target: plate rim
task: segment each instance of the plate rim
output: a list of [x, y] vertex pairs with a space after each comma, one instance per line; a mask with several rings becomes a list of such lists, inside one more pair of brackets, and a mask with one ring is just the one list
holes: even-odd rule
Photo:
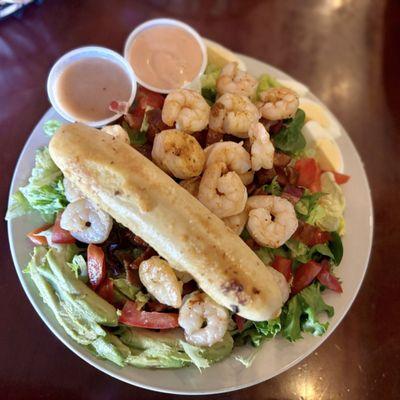
[[[112, 371], [107, 367], [100, 365], [101, 359], [97, 360], [93, 360], [88, 357], [80, 350], [75, 348], [69, 343], [67, 338], [65, 338], [57, 332], [40, 308], [31, 294], [24, 277], [23, 272], [18, 263], [13, 239], [11, 231], [12, 227], [12, 221], [7, 221], [7, 231], [10, 249], [14, 266], [19, 280], [31, 304], [46, 326], [64, 345], [81, 359], [102, 372], [114, 378], [131, 385], [145, 389], [162, 393], [185, 395], [205, 395], [226, 393], [243, 389], [253, 386], [266, 381], [286, 371], [306, 358], [327, 340], [340, 324], [351, 308], [360, 290], [370, 263], [373, 244], [374, 230], [374, 212], [371, 189], [364, 164], [350, 136], [336, 117], [324, 103], [310, 91], [309, 95], [323, 105], [332, 115], [341, 128], [345, 133], [353, 148], [352, 150], [355, 154], [362, 168], [364, 182], [367, 188], [370, 217], [369, 247], [365, 266], [361, 277], [354, 291], [350, 297], [350, 301], [346, 303], [341, 315], [335, 323], [330, 325], [329, 329], [324, 335], [322, 341], [311, 345], [309, 349], [289, 363], [275, 371], [266, 378], [258, 378], [236, 386], [230, 386], [219, 389], [211, 390], [194, 390], [190, 391], [180, 390], [165, 389], [135, 381]], [[11, 181], [8, 200], [14, 192], [14, 188], [17, 178], [16, 173], [22, 160], [22, 156], [30, 145], [33, 133], [42, 122], [44, 120], [49, 118], [48, 115], [56, 112], [51, 106], [35, 125], [27, 139], [17, 159]], [[279, 72], [296, 81], [292, 76], [268, 63], [246, 55], [236, 53], [247, 65], [248, 61], [253, 62], [261, 63], [265, 65], [271, 70]], [[136, 368], [128, 366], [124, 368]]]

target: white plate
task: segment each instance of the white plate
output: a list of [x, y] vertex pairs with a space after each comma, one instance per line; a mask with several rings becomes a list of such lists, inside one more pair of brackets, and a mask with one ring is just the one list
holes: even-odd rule
[[[265, 381], [293, 366], [315, 350], [335, 329], [349, 309], [361, 285], [367, 266], [371, 248], [373, 227], [372, 207], [370, 191], [362, 161], [349, 137], [343, 130], [343, 135], [336, 141], [342, 150], [345, 166], [345, 173], [351, 175], [351, 179], [344, 187], [347, 203], [346, 216], [347, 230], [344, 240], [344, 256], [341, 264], [337, 271], [343, 282], [343, 294], [339, 295], [329, 291], [324, 294], [325, 301], [335, 307], [335, 316], [331, 319], [328, 333], [321, 337], [314, 337], [310, 335], [304, 335], [304, 339], [292, 344], [280, 338], [264, 343], [251, 367], [247, 369], [231, 357], [207, 369], [201, 374], [194, 367], [177, 370], [143, 370], [130, 367], [120, 368], [109, 362], [97, 359], [83, 347], [72, 341], [58, 324], [48, 308], [43, 302], [28, 277], [22, 273], [29, 259], [29, 254], [32, 247], [25, 235], [29, 231], [43, 223], [39, 218], [29, 217], [19, 218], [8, 223], [9, 240], [15, 267], [22, 285], [34, 308], [52, 332], [69, 348], [87, 362], [104, 372], [118, 379], [137, 386], [162, 392], [185, 394], [208, 394], [225, 392], [243, 388]], [[11, 185], [11, 194], [26, 182], [30, 174], [36, 149], [48, 143], [48, 137], [43, 134], [43, 125], [46, 120], [60, 117], [51, 108], [43, 117], [33, 131], [20, 156]], [[262, 62], [243, 56], [249, 72], [256, 76], [267, 72], [279, 78], [291, 78], [282, 72]], [[235, 349], [234, 354], [249, 354], [250, 348]], [[310, 94], [310, 98], [318, 100]]]

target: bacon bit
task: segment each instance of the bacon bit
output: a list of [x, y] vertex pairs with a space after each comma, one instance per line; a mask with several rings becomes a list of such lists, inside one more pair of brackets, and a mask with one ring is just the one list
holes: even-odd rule
[[299, 221], [299, 226], [295, 233], [293, 237], [298, 240], [310, 247], [311, 247], [317, 244], [322, 244], [326, 243], [331, 240], [331, 236], [329, 232], [323, 231], [317, 227], [311, 225], [303, 222]]
[[159, 312], [165, 311], [172, 308], [155, 300], [150, 300], [152, 301], [148, 301], [145, 305], [145, 308], [147, 311], [154, 312], [152, 311]]
[[276, 151], [274, 154], [273, 165], [277, 167], [285, 167], [290, 163], [291, 159], [291, 157], [285, 153], [279, 152]]
[[195, 138], [202, 148], [205, 148], [206, 146], [206, 144], [207, 130], [203, 130], [201, 131], [195, 132], [190, 136], [193, 136]]
[[247, 191], [248, 195], [252, 195], [253, 193], [257, 188], [256, 184], [253, 181], [252, 183], [246, 186]]
[[282, 186], [284, 186], [288, 184], [296, 185], [298, 177], [298, 172], [292, 167], [284, 167], [286, 168], [279, 167], [275, 167], [276, 173], [278, 177], [277, 179], [278, 183]]
[[139, 268], [140, 264], [144, 261], [157, 254], [155, 250], [153, 248], [149, 247], [145, 249], [144, 252], [131, 263], [130, 267], [133, 269]]
[[141, 247], [149, 247], [149, 246], [142, 238], [137, 235], [133, 234], [133, 243], [134, 243]]
[[152, 144], [148, 143], [145, 144], [140, 146], [135, 146], [135, 149], [138, 151], [147, 158], [151, 160], [152, 160], [151, 154], [152, 150]]
[[257, 195], [265, 195], [267, 194], [262, 185], [261, 187], [257, 188], [253, 193], [252, 195], [256, 196]]
[[155, 135], [157, 134], [163, 130], [168, 129], [168, 127], [162, 120], [162, 111], [159, 109], [153, 109], [146, 112], [146, 116], [148, 124], [149, 124], [147, 132], [147, 138], [150, 143], [153, 143]]
[[245, 243], [254, 251], [258, 250], [260, 247], [255, 241], [253, 238], [249, 238], [245, 240]]
[[223, 139], [225, 141], [232, 141], [236, 143], [239, 143], [243, 141], [243, 138], [240, 138], [236, 136], [229, 134], [224, 134]]
[[243, 147], [247, 152], [251, 153], [251, 146], [252, 146], [249, 138], [243, 140]]
[[283, 120], [279, 120], [274, 124], [270, 126], [268, 131], [271, 135], [275, 135], [275, 134], [279, 133], [283, 126]]
[[129, 267], [127, 267], [126, 269], [125, 267], [126, 277], [126, 278], [130, 284], [134, 286], [140, 287], [142, 286], [139, 275], [138, 270], [134, 270]]
[[294, 205], [300, 200], [303, 194], [304, 190], [300, 188], [290, 184], [289, 184], [284, 187], [282, 194], [282, 197], [288, 200], [289, 201]]
[[258, 186], [264, 185], [271, 182], [276, 175], [276, 172], [274, 168], [270, 169], [263, 169], [264, 168], [261, 169], [255, 173], [255, 179], [257, 183]]
[[182, 296], [184, 296], [193, 292], [197, 290], [198, 288], [198, 286], [196, 282], [197, 281], [191, 280], [183, 284], [182, 292]]
[[224, 134], [219, 132], [217, 132], [211, 129], [208, 129], [206, 136], [206, 143], [205, 141], [206, 146], [222, 141], [224, 137]]
[[114, 100], [110, 102], [109, 106], [109, 110], [115, 113], [120, 114], [127, 114], [129, 109], [129, 106], [127, 102], [125, 101], [118, 101]]

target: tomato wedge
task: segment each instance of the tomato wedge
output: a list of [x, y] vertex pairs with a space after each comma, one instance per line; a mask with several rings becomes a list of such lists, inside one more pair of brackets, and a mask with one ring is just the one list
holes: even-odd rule
[[43, 226], [35, 229], [27, 233], [26, 235], [31, 241], [33, 243], [36, 245], [48, 245], [47, 238], [38, 234], [46, 230], [52, 226], [50, 225], [45, 225]]
[[115, 299], [113, 286], [113, 282], [110, 278], [106, 278], [100, 285], [97, 290], [97, 294], [105, 300], [111, 304], [115, 304]]
[[321, 262], [321, 270], [317, 276], [318, 281], [329, 289], [338, 293], [342, 293], [344, 291], [343, 290], [339, 281], [334, 275], [330, 273], [330, 271], [329, 264], [327, 260], [325, 260]]
[[292, 288], [292, 294], [296, 294], [309, 285], [317, 276], [320, 272], [322, 268], [320, 264], [314, 261], [310, 261], [305, 264], [301, 264], [297, 269], [294, 276]]
[[52, 229], [51, 241], [54, 243], [61, 244], [71, 244], [75, 243], [76, 239], [73, 237], [69, 231], [62, 228], [61, 229], [60, 222], [62, 213], [59, 213], [56, 218], [55, 222]]
[[349, 175], [339, 173], [335, 171], [328, 171], [333, 173], [336, 183], [340, 185], [345, 183], [349, 181], [350, 177]]
[[89, 280], [91, 285], [93, 289], [97, 289], [102, 282], [106, 276], [106, 272], [105, 257], [104, 252], [101, 247], [97, 246], [93, 244], [89, 244], [87, 251], [87, 263]]
[[170, 329], [175, 328], [179, 326], [178, 321], [178, 313], [172, 313], [152, 312], [142, 311], [137, 309], [136, 303], [131, 301], [127, 301], [123, 307], [121, 315], [118, 322], [131, 326], [152, 329]]
[[162, 109], [164, 102], [164, 98], [161, 94], [153, 92], [143, 87], [139, 87], [137, 94], [137, 103], [139, 107], [144, 111], [147, 107], [151, 107], [155, 109]]
[[291, 270], [292, 264], [292, 260], [278, 255], [276, 255], [274, 261], [273, 261], [271, 266], [276, 270], [283, 274], [289, 283], [292, 277], [292, 268]]
[[299, 174], [297, 184], [304, 187], [308, 188], [314, 192], [319, 191], [321, 186], [320, 181], [321, 170], [315, 159], [311, 158], [298, 159], [294, 167]]

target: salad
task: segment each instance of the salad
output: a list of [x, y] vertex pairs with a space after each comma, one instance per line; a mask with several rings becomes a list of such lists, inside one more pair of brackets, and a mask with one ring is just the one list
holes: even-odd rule
[[[177, 269], [159, 256], [151, 246], [90, 201], [63, 174], [51, 157], [48, 146], [37, 150], [34, 167], [27, 183], [12, 195], [6, 216], [8, 220], [39, 212], [44, 224], [26, 235], [34, 246], [31, 260], [24, 271], [32, 280], [41, 296], [67, 334], [99, 357], [121, 366], [130, 365], [140, 368], [179, 368], [191, 365], [204, 368], [229, 356], [235, 347], [249, 344], [257, 348], [265, 341], [281, 337], [293, 343], [307, 334], [323, 335], [330, 322], [322, 322], [323, 316], [333, 317], [334, 309], [323, 301], [322, 291], [343, 292], [335, 271], [343, 256], [342, 236], [345, 232], [343, 184], [350, 178], [342, 173], [340, 153], [334, 140], [337, 133], [329, 125], [329, 116], [323, 108], [306, 97], [307, 89], [296, 82], [279, 80], [267, 74], [257, 78], [242, 70], [234, 62], [221, 66], [209, 64], [201, 80], [201, 91], [179, 89], [165, 96], [140, 87], [133, 104], [115, 125], [103, 127], [104, 132], [131, 145], [171, 176], [237, 234], [274, 274], [284, 300], [282, 311], [267, 321], [250, 321], [218, 304], [207, 295], [188, 272]], [[44, 133], [50, 137], [61, 127], [61, 121], [51, 120], [44, 125]], [[114, 101], [111, 107], [120, 110], [123, 106]]]

